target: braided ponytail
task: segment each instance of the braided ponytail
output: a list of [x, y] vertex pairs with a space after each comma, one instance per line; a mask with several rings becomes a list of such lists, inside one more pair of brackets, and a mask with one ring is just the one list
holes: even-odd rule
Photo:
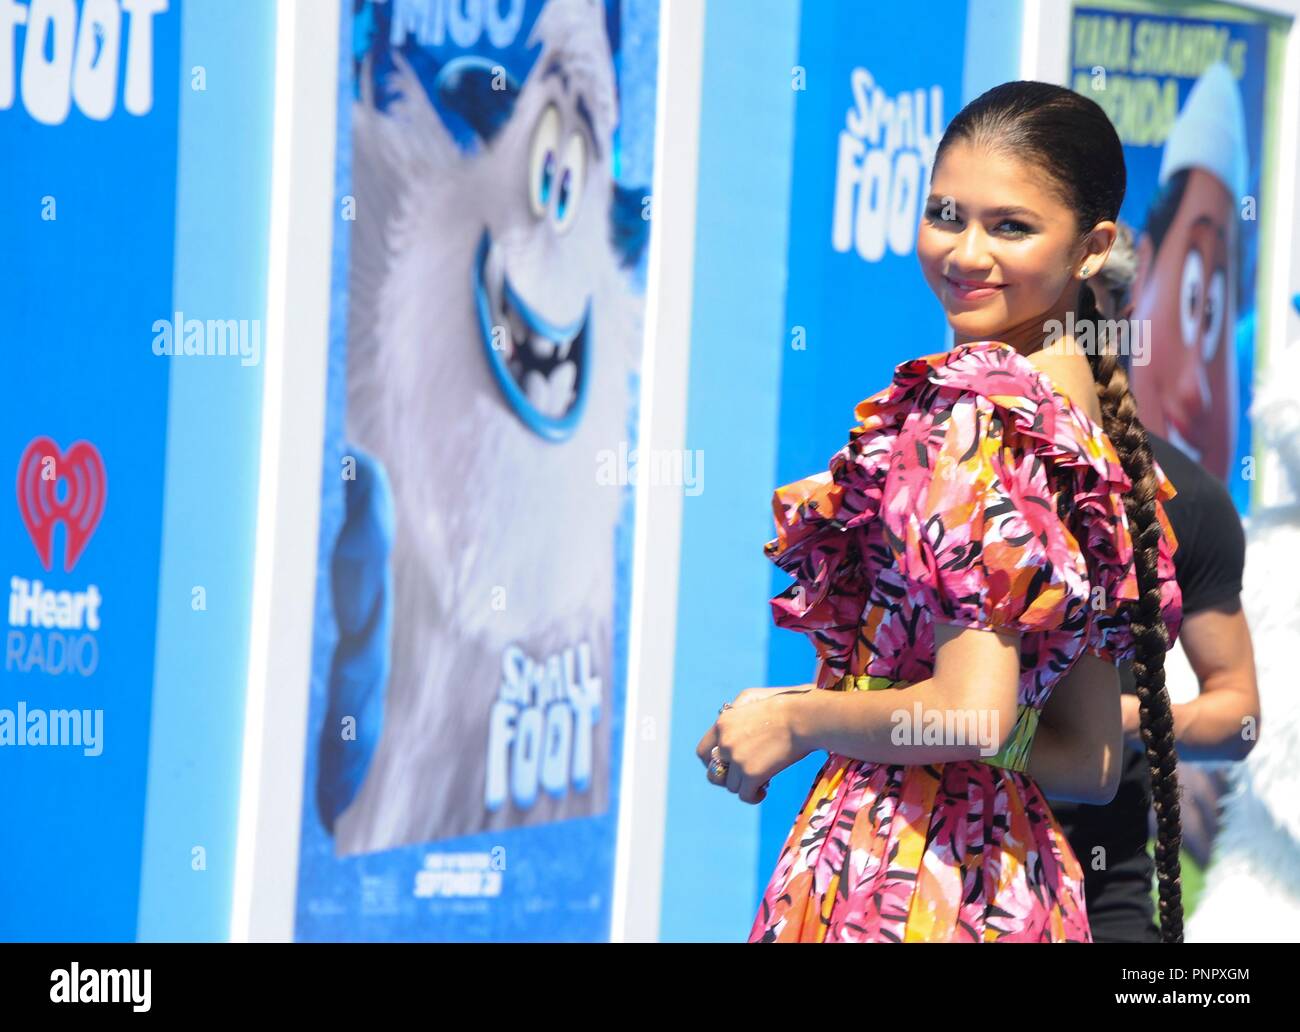
[[[1163, 942], [1183, 942], [1180, 859], [1181, 827], [1177, 765], [1172, 708], [1165, 683], [1164, 662], [1170, 641], [1161, 608], [1161, 591], [1158, 575], [1158, 551], [1162, 532], [1156, 509], [1157, 482], [1149, 440], [1137, 413], [1126, 372], [1112, 349], [1099, 343], [1089, 356], [1102, 411], [1103, 428], [1115, 447], [1133, 489], [1124, 499], [1131, 535], [1140, 599], [1127, 604], [1135, 647], [1134, 670], [1139, 705], [1141, 732], [1151, 776], [1153, 806], [1158, 821], [1155, 851], [1161, 933]], [[1077, 319], [1101, 327], [1100, 314], [1090, 285], [1082, 285]]]
[[[1158, 487], [1151, 447], [1114, 347], [1094, 333], [1098, 345], [1089, 356], [1103, 415], [1103, 429], [1114, 445], [1133, 488], [1124, 501], [1131, 534], [1139, 599], [1124, 604], [1135, 644], [1134, 670], [1140, 707], [1141, 733], [1150, 770], [1158, 832], [1155, 852], [1162, 940], [1181, 943], [1183, 935], [1179, 852], [1181, 829], [1172, 707], [1165, 687], [1164, 660], [1170, 638], [1162, 615], [1158, 560], [1161, 531], [1156, 499]], [[1080, 234], [1085, 236], [1099, 223], [1118, 219], [1127, 186], [1123, 147], [1110, 120], [1095, 100], [1048, 82], [1016, 81], [995, 86], [965, 106], [950, 123], [936, 150], [936, 167], [946, 150], [960, 140], [1012, 156], [1033, 166], [1075, 212]], [[1103, 327], [1093, 290], [1084, 283], [1076, 307], [1077, 322]]]

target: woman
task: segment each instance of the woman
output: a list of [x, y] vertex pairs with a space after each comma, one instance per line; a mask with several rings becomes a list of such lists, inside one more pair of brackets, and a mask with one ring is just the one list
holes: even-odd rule
[[1162, 661], [1182, 616], [1163, 501], [1175, 494], [1153, 459], [1120, 363], [1079, 329], [1098, 315], [1087, 280], [1101, 268], [1113, 243], [1126, 180], [1121, 144], [1102, 110], [1091, 100], [1051, 84], [1015, 81], [990, 90], [958, 113], [939, 145], [917, 248], [923, 271], [954, 329], [955, 348], [898, 365], [891, 385], [859, 404], [848, 444], [832, 458], [829, 470], [780, 488], [773, 498], [778, 534], [765, 550], [797, 583], [771, 601], [777, 625], [808, 634], [819, 656], [815, 683], [788, 688], [749, 689], [725, 706], [697, 749], [711, 779], [751, 803], [762, 801], [769, 778], [817, 749], [830, 753], [796, 818], [749, 935], [749, 941], [1090, 941], [1081, 869], [1043, 796], [1103, 803], [1115, 793], [1122, 751], [1117, 661], [1134, 659], [1159, 829], [1156, 853], [1163, 941], [1181, 941], [1176, 763]]

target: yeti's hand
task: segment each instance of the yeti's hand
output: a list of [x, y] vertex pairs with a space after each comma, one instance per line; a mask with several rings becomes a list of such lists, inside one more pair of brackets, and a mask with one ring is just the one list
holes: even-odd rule
[[394, 508], [388, 478], [380, 461], [356, 448], [348, 449], [355, 458], [355, 479], [344, 480], [345, 514], [331, 562], [332, 593], [338, 638], [329, 676], [327, 709], [320, 740], [317, 799], [321, 820], [332, 835], [336, 818], [351, 804], [361, 786], [379, 740], [383, 722], [385, 690], [390, 667], [392, 590], [392, 576], [389, 560], [394, 531]]

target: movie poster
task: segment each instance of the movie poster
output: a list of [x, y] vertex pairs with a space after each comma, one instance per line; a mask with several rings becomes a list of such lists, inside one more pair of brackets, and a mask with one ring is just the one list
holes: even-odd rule
[[[1129, 317], [1133, 340], [1126, 364], [1142, 423], [1193, 458], [1224, 483], [1240, 513], [1248, 515], [1257, 479], [1250, 418], [1259, 324], [1260, 261], [1277, 226], [1272, 214], [1265, 141], [1277, 135], [1267, 127], [1277, 89], [1276, 45], [1269, 34], [1277, 19], [1223, 4], [1187, 4], [1171, 17], [1169, 5], [1116, 2], [1075, 8], [1071, 28], [1071, 87], [1103, 106], [1124, 144], [1128, 188], [1120, 219], [1132, 230], [1136, 251]], [[1202, 873], [1212, 858], [1231, 765], [1181, 761], [1180, 771], [1185, 914], [1194, 915], [1201, 896]], [[1166, 659], [1167, 684], [1174, 703], [1189, 701], [1201, 690], [1199, 681], [1180, 644]]]
[[1163, 5], [1116, 5], [1116, 9], [1088, 6], [1073, 9], [1070, 86], [1103, 106], [1124, 143], [1128, 183], [1121, 217], [1133, 231], [1138, 253], [1130, 317], [1145, 336], [1128, 360], [1131, 385], [1145, 425], [1186, 452], [1227, 485], [1241, 513], [1247, 512], [1254, 478], [1249, 410], [1255, 365], [1258, 265], [1268, 213], [1263, 206], [1265, 117], [1270, 81], [1268, 24], [1264, 18], [1219, 5], [1197, 5], [1194, 12], [1171, 17]]
[[604, 939], [609, 929], [625, 675], [637, 415], [652, 171], [658, 11], [656, 0], [349, 0], [344, 6], [331, 356], [311, 700], [297, 919], [298, 939]]

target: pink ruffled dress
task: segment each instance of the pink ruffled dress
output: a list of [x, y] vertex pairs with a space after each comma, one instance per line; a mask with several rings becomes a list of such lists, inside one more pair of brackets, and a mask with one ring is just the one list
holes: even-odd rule
[[[773, 503], [778, 535], [765, 552], [797, 581], [771, 601], [776, 625], [807, 634], [822, 661], [818, 690], [892, 690], [927, 679], [934, 672], [934, 622], [1021, 632], [1018, 724], [1004, 751], [987, 759], [911, 766], [869, 762], [830, 753], [795, 820], [748, 936], [750, 942], [1091, 941], [1085, 906], [1082, 869], [1026, 766], [1038, 717], [1055, 686], [1087, 650], [1118, 663], [1133, 657], [1133, 639], [1120, 603], [1138, 596], [1124, 495], [1132, 487], [1105, 432], [1008, 344], [987, 340], [902, 363], [887, 388], [858, 404], [848, 444], [831, 459], [828, 470], [777, 489]], [[1158, 514], [1165, 535], [1158, 554], [1163, 613], [1173, 639], [1182, 619], [1172, 557], [1176, 542], [1162, 506], [1175, 492], [1158, 467]]]

